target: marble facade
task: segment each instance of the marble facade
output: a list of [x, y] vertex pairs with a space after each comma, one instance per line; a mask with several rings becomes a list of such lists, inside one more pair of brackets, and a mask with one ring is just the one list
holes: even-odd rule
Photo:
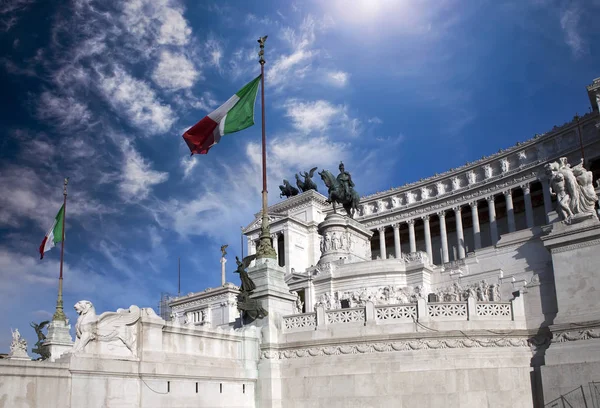
[[[600, 224], [589, 201], [585, 213], [568, 220], [555, 211], [558, 200], [566, 200], [547, 164], [580, 162], [579, 128], [586, 159], [585, 166], [596, 183], [600, 175], [600, 114], [597, 103], [592, 113], [488, 157], [414, 183], [363, 197], [355, 220], [334, 213], [323, 194], [310, 190], [269, 207], [269, 219], [277, 260], [258, 260], [247, 270], [256, 285], [252, 298], [260, 302], [270, 315], [244, 327], [236, 307], [237, 286], [229, 283], [171, 300], [172, 321], [164, 321], [151, 310], [133, 306], [89, 318], [85, 330], [78, 319], [78, 335], [73, 346], [62, 332], [54, 361], [38, 362], [19, 360], [0, 361], [0, 408], [9, 407], [247, 407], [540, 407], [580, 386], [592, 402], [590, 382], [600, 382], [600, 334], [597, 266], [600, 262]], [[244, 230], [250, 254], [254, 253], [260, 230], [260, 213]], [[600, 81], [588, 86], [590, 100], [600, 101]], [[600, 193], [600, 185], [586, 185], [584, 195], [589, 200]], [[89, 310], [82, 300], [80, 311]]]

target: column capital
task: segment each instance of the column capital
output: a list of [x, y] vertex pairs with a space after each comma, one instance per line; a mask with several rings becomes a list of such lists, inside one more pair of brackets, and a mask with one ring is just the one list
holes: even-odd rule
[[509, 195], [511, 198], [512, 194], [512, 189], [510, 189], [508, 190], [503, 192], [503, 195], [507, 198], [509, 198]]
[[445, 218], [445, 211], [447, 210], [443, 210], [439, 211], [435, 214], [437, 214], [439, 218]]
[[457, 206], [452, 207], [452, 209], [455, 213], [460, 214], [461, 212], [461, 206], [459, 205]]
[[423, 222], [428, 222], [430, 218], [430, 215], [428, 214], [426, 215], [424, 215], [420, 216], [421, 220], [425, 221]]
[[495, 197], [496, 196], [492, 195], [490, 196], [485, 197], [485, 198], [488, 203], [488, 205], [491, 201], [493, 204]]
[[471, 209], [477, 208], [478, 202], [479, 201], [473, 201], [468, 203]]
[[386, 227], [385, 226], [381, 226], [376, 229], [381, 233], [385, 232]]
[[415, 221], [415, 219], [410, 219], [406, 221], [408, 225], [414, 225]]
[[392, 223], [392, 227], [394, 230], [398, 230], [400, 227], [400, 223], [394, 223], [393, 225]]
[[522, 184], [521, 183], [520, 187], [523, 191], [524, 194], [530, 194], [530, 182], [527, 182]]

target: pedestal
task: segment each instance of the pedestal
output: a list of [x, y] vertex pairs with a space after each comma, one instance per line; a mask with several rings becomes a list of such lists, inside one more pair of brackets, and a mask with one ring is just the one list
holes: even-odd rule
[[50, 354], [49, 360], [52, 362], [59, 358], [72, 349], [73, 343], [70, 333], [71, 326], [68, 321], [54, 320], [48, 325], [48, 334], [43, 344], [48, 347]]
[[541, 238], [545, 246], [551, 251], [558, 311], [553, 323], [549, 326], [553, 339], [545, 353], [545, 364], [541, 368], [541, 374], [544, 398], [547, 403], [600, 376], [600, 308], [600, 298], [597, 293], [600, 286], [600, 275], [597, 270], [600, 263], [600, 223], [593, 214], [588, 215], [575, 215], [570, 226], [560, 221], [542, 228], [546, 235]]
[[6, 358], [6, 359], [13, 360], [31, 361], [32, 360], [30, 356], [28, 354], [26, 350], [21, 349], [17, 349], [15, 350], [10, 352]]
[[322, 254], [318, 263], [322, 264], [344, 259], [346, 263], [362, 262], [371, 260], [371, 247], [370, 240], [373, 233], [356, 221], [348, 217], [333, 213], [327, 215], [324, 221], [320, 223], [318, 227], [321, 238], [321, 250]]

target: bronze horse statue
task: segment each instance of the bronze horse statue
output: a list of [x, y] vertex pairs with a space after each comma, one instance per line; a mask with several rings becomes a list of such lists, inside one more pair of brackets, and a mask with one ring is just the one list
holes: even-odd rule
[[336, 203], [341, 204], [350, 218], [353, 218], [355, 212], [358, 208], [360, 198], [357, 192], [351, 188], [349, 190], [349, 194], [347, 194], [343, 184], [338, 179], [334, 177], [332, 173], [327, 170], [318, 173], [321, 177], [328, 190], [328, 194], [329, 194], [327, 202], [333, 204], [334, 214], [336, 211]]

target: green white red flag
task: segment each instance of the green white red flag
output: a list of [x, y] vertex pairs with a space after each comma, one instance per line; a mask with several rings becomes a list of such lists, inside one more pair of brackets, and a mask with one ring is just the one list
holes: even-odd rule
[[260, 75], [245, 86], [222, 105], [185, 132], [183, 138], [190, 149], [192, 154], [206, 154], [211, 147], [218, 143], [223, 135], [233, 133], [248, 128], [254, 124], [254, 109], [255, 101], [261, 76]]
[[56, 243], [62, 242], [63, 232], [64, 209], [64, 205], [63, 205], [56, 216], [54, 222], [52, 226], [44, 238], [40, 246], [39, 250], [41, 258], [39, 259], [43, 259], [44, 253], [48, 251], [54, 247]]

